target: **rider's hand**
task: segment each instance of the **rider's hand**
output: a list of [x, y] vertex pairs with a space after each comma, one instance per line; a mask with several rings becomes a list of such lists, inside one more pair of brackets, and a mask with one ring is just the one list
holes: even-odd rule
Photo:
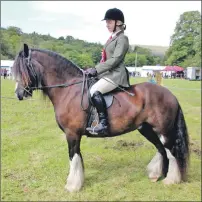
[[90, 68], [86, 70], [85, 73], [89, 75], [95, 77], [93, 76], [97, 76], [97, 72], [95, 68]]

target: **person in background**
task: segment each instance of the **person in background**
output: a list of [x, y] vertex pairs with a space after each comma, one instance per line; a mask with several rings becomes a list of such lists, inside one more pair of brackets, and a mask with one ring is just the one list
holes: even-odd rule
[[7, 75], [7, 70], [5, 68], [3, 72], [4, 76], [4, 79], [6, 79]]

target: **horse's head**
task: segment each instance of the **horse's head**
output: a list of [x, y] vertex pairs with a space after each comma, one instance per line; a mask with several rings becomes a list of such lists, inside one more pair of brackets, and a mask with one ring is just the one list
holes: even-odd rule
[[24, 49], [18, 53], [14, 62], [14, 64], [12, 70], [14, 76], [15, 82], [16, 80], [15, 93], [16, 95], [19, 100], [23, 100], [24, 97], [27, 97], [32, 96], [32, 91], [33, 93], [32, 87], [35, 86], [36, 74], [36, 73], [30, 61], [31, 61], [31, 49], [30, 51], [27, 44], [24, 44]]
[[43, 89], [42, 92], [47, 96], [49, 92], [48, 87], [54, 85], [63, 84], [67, 82], [73, 78], [81, 78], [83, 74], [82, 75], [82, 70], [73, 63], [65, 58], [54, 52], [48, 50], [36, 49], [29, 49], [28, 45], [24, 43], [24, 48], [17, 55], [12, 69], [14, 78], [16, 82], [16, 87], [15, 92], [19, 100], [23, 100], [23, 96], [24, 97], [32, 96], [32, 91], [35, 89]]

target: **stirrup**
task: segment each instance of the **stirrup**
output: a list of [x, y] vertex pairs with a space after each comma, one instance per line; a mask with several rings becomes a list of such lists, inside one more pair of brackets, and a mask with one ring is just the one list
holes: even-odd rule
[[87, 128], [86, 129], [89, 133], [99, 135], [97, 134], [101, 135], [105, 135], [108, 134], [108, 127], [107, 126], [102, 129], [102, 130], [95, 132], [95, 131], [100, 123], [99, 124], [93, 127]]
[[99, 122], [97, 120], [92, 121], [94, 122], [95, 121], [96, 123], [96, 125], [95, 126], [91, 125], [91, 127], [87, 127], [86, 130], [90, 133], [94, 135], [98, 135], [98, 133], [94, 132], [94, 131], [96, 127], [97, 125], [98, 127]]
[[92, 127], [89, 127], [85, 129], [89, 132], [89, 133], [94, 135], [98, 135], [98, 133], [94, 131], [96, 126]]

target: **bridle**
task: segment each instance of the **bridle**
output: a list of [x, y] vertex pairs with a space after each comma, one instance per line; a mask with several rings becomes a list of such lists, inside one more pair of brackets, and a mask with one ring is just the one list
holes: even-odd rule
[[[83, 76], [81, 81], [79, 81], [71, 83], [66, 83], [53, 85], [43, 86], [29, 86], [29, 83], [24, 87], [21, 88], [29, 94], [29, 95], [33, 95], [28, 91], [31, 90], [40, 90], [54, 88], [63, 88], [70, 87], [70, 86], [82, 83], [82, 91], [81, 106], [84, 111], [88, 110], [88, 106], [85, 110], [84, 108], [82, 103], [83, 103], [84, 92], [86, 84], [88, 85], [88, 82], [86, 81], [92, 81], [98, 78], [96, 77], [92, 78], [91, 76], [91, 79], [87, 73], [82, 69], [78, 67], [81, 72], [82, 72]], [[31, 55], [32, 51], [33, 50], [29, 49], [29, 56], [27, 58], [24, 56], [23, 56], [26, 61], [26, 64], [28, 69], [32, 74], [36, 83], [37, 83], [38, 79], [37, 74], [34, 68], [34, 64], [33, 66], [32, 61]], [[87, 96], [89, 96], [89, 91], [87, 91]]]
[[[47, 88], [52, 88], [63, 87], [67, 87], [71, 86], [75, 84], [78, 84], [83, 82], [83, 80], [82, 81], [74, 82], [75, 83], [71, 83], [67, 84], [69, 83], [60, 84], [45, 86], [40, 86], [40, 87], [38, 86], [30, 87], [28, 84], [25, 88], [24, 86], [24, 91], [25, 89], [26, 88], [34, 90], [38, 89], [41, 90]], [[32, 60], [31, 55], [32, 51], [33, 50], [29, 49], [29, 56], [27, 58], [24, 56], [23, 56], [27, 63], [26, 62], [27, 68], [31, 71], [33, 78], [34, 76], [34, 80], [36, 81], [37, 84], [38, 79], [37, 74], [32, 63]], [[83, 79], [84, 77], [86, 74], [84, 70], [78, 67], [79, 69], [83, 74]]]
[[[28, 57], [25, 57], [24, 53], [22, 57], [23, 57], [23, 59], [28, 63], [26, 64], [28, 68], [31, 72], [35, 80], [37, 80], [37, 75], [33, 67], [33, 64], [31, 62], [31, 51], [32, 51], [30, 48]], [[32, 87], [29, 86], [29, 81], [28, 81], [26, 86], [22, 86], [22, 89], [28, 93], [29, 95], [33, 95], [29, 92], [29, 90], [33, 90]], [[19, 82], [18, 80], [15, 81]]]

